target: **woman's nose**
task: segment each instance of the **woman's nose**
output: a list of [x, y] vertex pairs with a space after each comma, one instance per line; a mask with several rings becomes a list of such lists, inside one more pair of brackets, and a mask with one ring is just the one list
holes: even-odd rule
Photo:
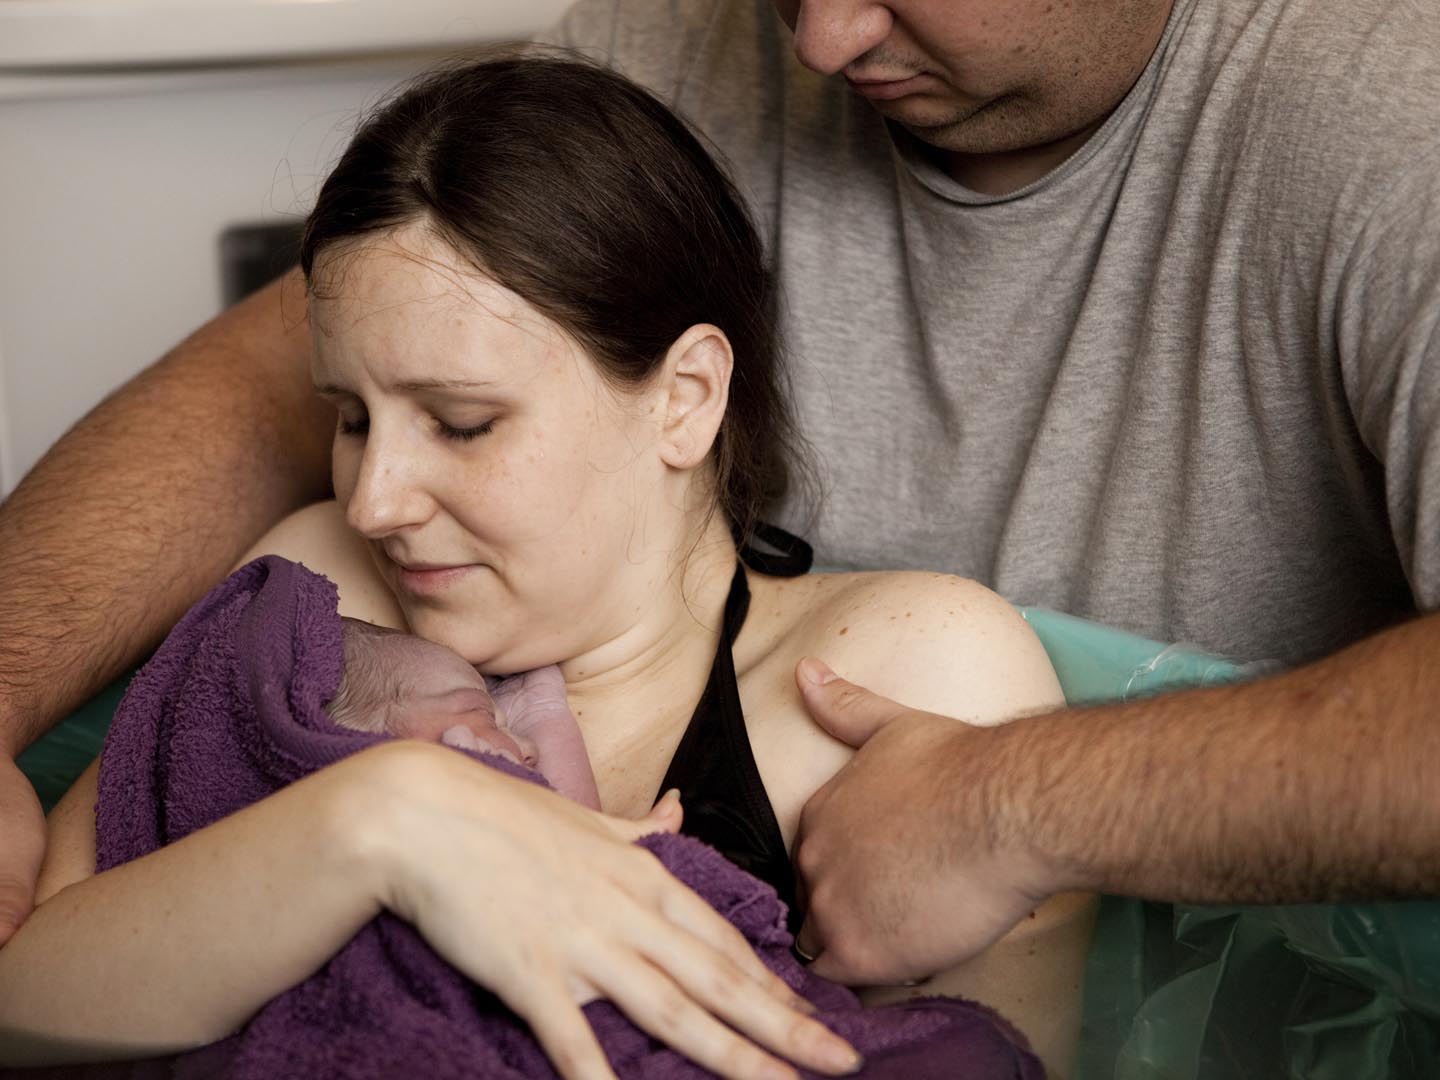
[[795, 55], [804, 65], [822, 74], [829, 75], [840, 71], [883, 42], [889, 34], [893, 23], [893, 16], [887, 5], [869, 0], [802, 0], [795, 12], [793, 23]]
[[371, 439], [362, 453], [355, 482], [346, 506], [346, 520], [356, 532], [369, 539], [377, 539], [406, 527], [423, 523], [433, 508], [433, 503], [399, 449], [378, 443]]

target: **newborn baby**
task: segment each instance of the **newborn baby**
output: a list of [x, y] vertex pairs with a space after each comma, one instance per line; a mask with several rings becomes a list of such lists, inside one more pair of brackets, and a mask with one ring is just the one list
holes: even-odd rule
[[491, 685], [474, 667], [449, 648], [412, 635], [346, 617], [342, 621], [345, 670], [338, 692], [324, 709], [338, 725], [355, 730], [444, 743], [451, 746], [493, 753], [539, 772], [558, 791], [587, 806], [599, 809], [598, 794], [579, 727], [567, 704], [563, 678], [555, 665], [496, 681]]

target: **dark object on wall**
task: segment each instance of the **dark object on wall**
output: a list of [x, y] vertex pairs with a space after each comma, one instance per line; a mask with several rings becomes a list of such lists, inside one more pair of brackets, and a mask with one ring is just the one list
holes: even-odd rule
[[222, 277], [222, 297], [224, 306], [229, 307], [271, 281], [298, 262], [300, 241], [303, 230], [303, 218], [292, 222], [260, 225], [237, 225], [227, 228], [220, 236], [220, 254]]

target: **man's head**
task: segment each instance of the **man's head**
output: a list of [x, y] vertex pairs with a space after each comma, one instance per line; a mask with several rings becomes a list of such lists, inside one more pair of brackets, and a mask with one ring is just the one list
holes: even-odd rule
[[795, 32], [795, 52], [802, 63], [824, 74], [840, 73], [884, 115], [940, 151], [954, 166], [951, 171], [964, 180], [968, 159], [1010, 154], [1021, 158], [1052, 157], [1045, 169], [1062, 160], [1104, 121], [1142, 72], [1161, 36], [1174, 0], [775, 0], [778, 11]]

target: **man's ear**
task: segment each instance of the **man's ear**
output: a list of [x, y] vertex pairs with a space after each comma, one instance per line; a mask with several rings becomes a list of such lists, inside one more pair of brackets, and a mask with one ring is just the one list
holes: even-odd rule
[[697, 324], [684, 332], [668, 349], [662, 370], [663, 387], [666, 402], [661, 444], [661, 457], [666, 464], [677, 469], [693, 469], [705, 460], [717, 435], [726, 410], [733, 359], [730, 343], [722, 331], [710, 324]]

